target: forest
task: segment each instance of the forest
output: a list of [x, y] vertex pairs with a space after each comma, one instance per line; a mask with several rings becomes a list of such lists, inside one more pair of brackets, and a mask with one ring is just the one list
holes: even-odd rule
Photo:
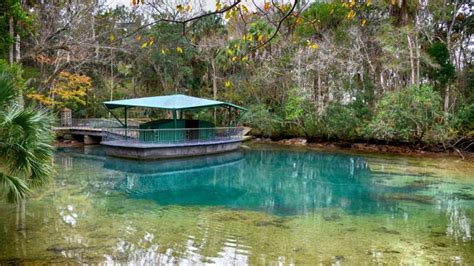
[[[474, 150], [474, 127], [473, 6], [469, 1], [453, 0], [414, 0], [284, 1], [247, 1], [233, 0], [212, 2], [212, 9], [206, 1], [133, 0], [127, 5], [113, 5], [112, 1], [90, 0], [48, 1], [30, 0], [4, 0], [0, 5], [0, 72], [13, 80], [19, 102], [55, 113], [65, 107], [71, 109], [75, 118], [108, 117], [102, 102], [110, 100], [171, 94], [183, 94], [232, 102], [248, 109], [240, 118], [240, 124], [251, 127], [253, 135], [277, 140], [294, 137], [305, 137], [309, 142], [334, 141], [400, 144], [431, 150]], [[152, 112], [135, 111], [131, 117], [154, 116]], [[213, 115], [200, 112], [200, 117]]]

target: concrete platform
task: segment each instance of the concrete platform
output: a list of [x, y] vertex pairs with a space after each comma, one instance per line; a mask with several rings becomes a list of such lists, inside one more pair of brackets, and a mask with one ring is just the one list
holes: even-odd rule
[[153, 143], [129, 142], [125, 141], [102, 141], [101, 143], [106, 149], [106, 154], [110, 156], [132, 159], [147, 160], [186, 157], [204, 155], [221, 153], [238, 150], [242, 141], [241, 139], [237, 140], [218, 140], [202, 142], [192, 142], [172, 144], [168, 143], [165, 144]]

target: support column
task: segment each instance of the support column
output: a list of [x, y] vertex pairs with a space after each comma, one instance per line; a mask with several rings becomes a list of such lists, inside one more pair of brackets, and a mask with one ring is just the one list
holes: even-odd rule
[[174, 130], [174, 139], [176, 142], [177, 136], [176, 132], [177, 128], [177, 111], [175, 110], [173, 110], [173, 114]]
[[125, 122], [124, 120], [125, 132], [125, 136], [128, 137], [128, 126], [127, 115], [128, 107], [126, 107], [128, 106], [124, 107], [124, 116]]
[[177, 126], [177, 111], [175, 110], [173, 110], [173, 117], [174, 127], [176, 130]]
[[125, 118], [124, 125], [126, 129], [128, 127], [127, 120], [127, 109], [129, 108], [125, 107], [124, 108], [124, 120]]
[[98, 138], [96, 137], [91, 136], [87, 135], [84, 135], [84, 145], [90, 145], [99, 144], [100, 142]]

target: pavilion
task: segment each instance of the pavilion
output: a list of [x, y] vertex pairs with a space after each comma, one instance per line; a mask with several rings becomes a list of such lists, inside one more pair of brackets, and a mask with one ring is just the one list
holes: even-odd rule
[[[231, 115], [232, 111], [241, 112], [247, 109], [230, 103], [178, 94], [172, 95], [138, 98], [103, 102], [108, 111], [121, 123], [122, 127], [108, 129], [106, 134], [101, 143], [106, 146], [107, 154], [120, 157], [138, 159], [158, 159], [201, 155], [232, 151], [238, 149], [243, 138], [243, 128], [232, 126]], [[147, 122], [139, 125], [138, 128], [129, 126], [128, 119], [128, 111], [133, 108], [152, 108], [170, 111], [173, 119], [161, 119]], [[217, 127], [210, 121], [191, 119], [186, 119], [184, 114], [190, 112], [208, 108], [222, 108], [228, 112], [228, 125], [224, 127]], [[123, 110], [123, 121], [112, 111]]]

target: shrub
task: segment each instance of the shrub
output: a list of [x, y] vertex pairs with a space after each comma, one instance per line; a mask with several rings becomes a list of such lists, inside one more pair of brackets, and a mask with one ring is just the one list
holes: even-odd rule
[[447, 117], [445, 113], [441, 111], [441, 96], [429, 86], [424, 85], [420, 87], [415, 86], [396, 91], [386, 93], [379, 102], [376, 115], [372, 120], [367, 129], [367, 136], [376, 139], [398, 142], [421, 143], [419, 142], [432, 143], [439, 143], [445, 141], [449, 134], [449, 128], [447, 124]]
[[473, 103], [467, 104], [461, 107], [455, 116], [453, 125], [456, 129], [469, 135], [474, 135], [474, 101]]
[[240, 120], [241, 123], [248, 126], [252, 127], [254, 135], [272, 136], [273, 133], [276, 127], [281, 124], [279, 120], [274, 117], [274, 116], [268, 109], [265, 105], [261, 104], [257, 104], [249, 107], [247, 112], [244, 114]]
[[360, 135], [360, 128], [364, 123], [363, 119], [359, 116], [359, 111], [354, 104], [345, 105], [341, 104], [332, 104], [328, 106], [319, 120], [319, 123], [321, 130], [322, 135], [326, 138], [331, 139], [352, 140], [358, 138]]

